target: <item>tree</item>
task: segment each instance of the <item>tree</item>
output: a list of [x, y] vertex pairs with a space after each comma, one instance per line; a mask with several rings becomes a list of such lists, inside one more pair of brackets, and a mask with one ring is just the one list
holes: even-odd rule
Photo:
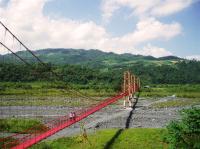
[[180, 121], [172, 121], [167, 127], [168, 133], [164, 140], [169, 143], [170, 143], [170, 148], [175, 149], [179, 148], [182, 149], [199, 149], [200, 147], [200, 108], [196, 108], [198, 107], [194, 108], [188, 109], [181, 111], [181, 115], [182, 117]]

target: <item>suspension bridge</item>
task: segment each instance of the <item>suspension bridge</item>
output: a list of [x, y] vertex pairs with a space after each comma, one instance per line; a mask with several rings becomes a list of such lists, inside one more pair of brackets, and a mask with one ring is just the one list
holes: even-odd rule
[[[36, 125], [24, 131], [13, 134], [8, 135], [0, 139], [0, 143], [2, 144], [2, 148], [22, 149], [30, 147], [35, 144], [41, 141], [70, 126], [80, 121], [94, 113], [111, 104], [116, 102], [121, 99], [124, 99], [124, 106], [131, 106], [134, 101], [131, 101], [135, 93], [139, 91], [140, 87], [140, 79], [129, 71], [125, 71], [123, 78], [122, 88], [121, 92], [114, 96], [104, 99], [99, 102], [95, 104], [90, 105], [81, 109], [77, 111], [72, 110], [67, 112], [64, 116], [60, 116], [50, 120], [44, 123], [47, 129], [41, 132], [37, 130], [38, 126]], [[31, 51], [20, 39], [1, 22], [0, 21], [1, 31], [1, 36], [0, 47], [2, 51], [1, 53], [13, 55], [10, 57], [16, 60], [14, 62], [18, 61], [23, 63], [29, 67], [33, 67], [33, 61], [30, 61], [27, 59], [28, 55], [25, 59], [22, 55], [18, 54], [18, 51], [25, 51], [30, 56], [35, 59], [34, 61], [41, 65], [45, 67], [50, 67], [46, 63], [41, 60], [38, 56], [34, 54], [34, 51]], [[67, 89], [61, 90], [64, 92], [70, 92], [75, 95], [79, 96], [83, 99], [88, 99], [92, 98], [78, 91], [73, 89], [68, 83], [66, 83]], [[55, 75], [61, 81], [63, 81], [63, 76], [49, 69], [51, 75]], [[76, 114], [72, 117], [67, 113], [71, 113], [71, 111]], [[5, 63], [6, 59], [2, 56], [1, 62]], [[8, 35], [12, 40], [8, 42]]]

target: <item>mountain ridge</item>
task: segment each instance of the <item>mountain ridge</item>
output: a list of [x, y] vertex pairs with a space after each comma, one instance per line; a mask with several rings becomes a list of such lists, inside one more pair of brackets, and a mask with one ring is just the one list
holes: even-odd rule
[[134, 56], [150, 57], [153, 59], [162, 59], [160, 60], [164, 59], [169, 58], [169, 60], [174, 59], [183, 59], [177, 56], [172, 55], [166, 56], [157, 57], [157, 58], [153, 56], [149, 55], [131, 54], [133, 53], [124, 53], [120, 54], [112, 52], [107, 52], [96, 49], [91, 49], [85, 50], [87, 49], [82, 49], [66, 48], [47, 48], [45, 49], [39, 49], [32, 52], [37, 53], [44, 52], [51, 52], [53, 51], [57, 53], [58, 51], [62, 51], [64, 52], [71, 51], [69, 52], [74, 51], [72, 52], [79, 51], [91, 52], [95, 51], [99, 53], [112, 54], [116, 55], [125, 56], [129, 55]]
[[[93, 67], [106, 66], [112, 66], [125, 65], [134, 63], [139, 62], [143, 62], [151, 64], [160, 64], [158, 65], [167, 64], [172, 64], [177, 61], [183, 60], [183, 59], [176, 56], [168, 56], [156, 58], [157, 57], [150, 56], [136, 55], [128, 53], [119, 54], [111, 52], [106, 52], [96, 49], [91, 49], [87, 50], [83, 49], [61, 48], [49, 48], [45, 49], [41, 49], [33, 51], [33, 53], [39, 57], [42, 61], [59, 65], [69, 64], [73, 64], [88, 65]], [[34, 59], [31, 55], [24, 51], [19, 51], [15, 53], [22, 57], [29, 60], [34, 61]], [[8, 54], [4, 56], [6, 57], [10, 57], [10, 55]]]

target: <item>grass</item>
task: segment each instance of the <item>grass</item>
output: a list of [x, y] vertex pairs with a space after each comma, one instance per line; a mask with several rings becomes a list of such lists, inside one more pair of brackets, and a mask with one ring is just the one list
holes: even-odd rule
[[0, 137], [0, 149], [4, 149], [11, 148], [15, 146], [19, 143], [16, 139], [12, 138], [5, 138], [7, 139], [3, 138]]
[[0, 106], [37, 106], [41, 105], [46, 106], [61, 106], [59, 105], [66, 106], [84, 106], [89, 104], [93, 104], [99, 101], [99, 100], [109, 96], [113, 96], [115, 93], [114, 91], [107, 88], [108, 89], [97, 89], [97, 90], [84, 87], [80, 85], [71, 85], [75, 88], [79, 88], [77, 89], [82, 95], [86, 95], [92, 98], [88, 99], [87, 99], [83, 97], [82, 97], [77, 93], [70, 91], [72, 90], [66, 89], [65, 85], [61, 82], [0, 82]]
[[72, 88], [77, 91], [88, 96], [99, 97], [105, 96], [109, 96], [115, 94], [114, 90], [110, 89], [109, 87], [105, 86], [105, 88], [97, 88], [95, 89], [91, 88], [87, 85], [70, 84], [70, 86], [65, 85], [64, 82], [0, 82], [0, 95], [29, 95], [38, 97], [51, 96], [59, 96], [64, 97], [62, 96], [68, 97], [75, 96], [73, 91], [71, 90]]
[[142, 128], [134, 128], [132, 129], [126, 129], [121, 131], [118, 129], [109, 129], [97, 131], [97, 132], [88, 136], [88, 141], [83, 141], [83, 140], [80, 136], [70, 137], [59, 138], [59, 139], [51, 141], [42, 142], [32, 147], [32, 149], [47, 149], [45, 148], [52, 149], [104, 149], [108, 148], [115, 149], [129, 149], [133, 148], [142, 149], [164, 149], [168, 147], [168, 145], [162, 142], [162, 137], [165, 135], [166, 131], [165, 129]]
[[8, 96], [0, 96], [1, 98], [0, 102], [0, 106], [64, 106], [79, 107], [88, 105], [94, 103], [98, 102], [99, 99], [93, 99], [95, 100], [90, 99], [78, 98], [60, 97], [53, 96], [51, 97], [36, 97], [30, 96], [30, 97], [26, 95], [26, 96], [23, 95], [19, 96], [21, 95], [13, 96], [15, 95], [10, 96], [6, 95]]
[[32, 133], [36, 131], [36, 129], [38, 133], [43, 132], [49, 129], [39, 121], [34, 119], [21, 119], [11, 118], [9, 119], [0, 119], [0, 132], [4, 132], [15, 133], [23, 132], [28, 129], [31, 128], [33, 128], [28, 132], [24, 132], [27, 133]]
[[192, 99], [183, 99], [173, 100], [162, 102], [155, 103], [152, 105], [151, 106], [151, 107], [156, 108], [162, 108], [171, 107], [175, 107], [190, 106], [199, 105], [200, 103], [200, 98], [196, 98]]
[[[59, 105], [66, 106], [86, 106], [89, 104], [97, 103], [97, 102], [106, 97], [110, 97], [116, 94], [116, 92], [108, 87], [103, 88], [103, 87], [93, 89], [89, 84], [83, 85], [78, 84], [74, 85], [71, 85], [73, 88], [85, 95], [92, 98], [89, 99], [83, 98], [78, 94], [72, 93], [69, 89], [67, 90], [63, 82], [0, 82], [0, 106], [37, 106], [41, 105], [46, 106], [61, 106]], [[140, 97], [163, 97], [175, 95], [178, 97], [194, 99], [195, 101], [199, 102], [198, 99], [200, 99], [200, 84], [196, 84], [174, 85], [160, 84], [158, 85], [150, 85], [150, 88], [142, 88], [140, 95]], [[190, 101], [184, 101], [185, 104], [189, 103], [191, 106]]]
[[[66, 85], [62, 82], [13, 82], [0, 82], [0, 97], [3, 96], [13, 96], [11, 95], [18, 96], [16, 95], [22, 96], [29, 95], [27, 96], [42, 97], [50, 97], [54, 96], [59, 97], [70, 97], [75, 96], [73, 92], [66, 88]], [[147, 97], [159, 97], [170, 96], [175, 94], [177, 97], [192, 98], [200, 98], [200, 84], [195, 84], [175, 85], [159, 84], [157, 85], [151, 85], [150, 88], [143, 88], [140, 96]], [[86, 84], [87, 85], [81, 85], [75, 84], [77, 85], [71, 85], [74, 89], [88, 96], [93, 97], [104, 97], [113, 96], [117, 92], [112, 89], [108, 87], [102, 87], [93, 89], [93, 88]]]
[[175, 95], [178, 97], [187, 98], [200, 98], [200, 84], [193, 84], [177, 85], [169, 85], [165, 84], [161, 85], [162, 84], [158, 85], [151, 85], [150, 88], [143, 88], [141, 92], [140, 96], [145, 97], [163, 97]]

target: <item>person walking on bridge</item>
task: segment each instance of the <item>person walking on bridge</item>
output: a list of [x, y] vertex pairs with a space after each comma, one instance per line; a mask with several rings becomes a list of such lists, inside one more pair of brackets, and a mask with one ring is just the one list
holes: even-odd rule
[[73, 112], [70, 112], [69, 115], [70, 120], [74, 119], [73, 118]]
[[76, 120], [76, 113], [74, 111], [72, 114], [72, 119], [75, 120]]

